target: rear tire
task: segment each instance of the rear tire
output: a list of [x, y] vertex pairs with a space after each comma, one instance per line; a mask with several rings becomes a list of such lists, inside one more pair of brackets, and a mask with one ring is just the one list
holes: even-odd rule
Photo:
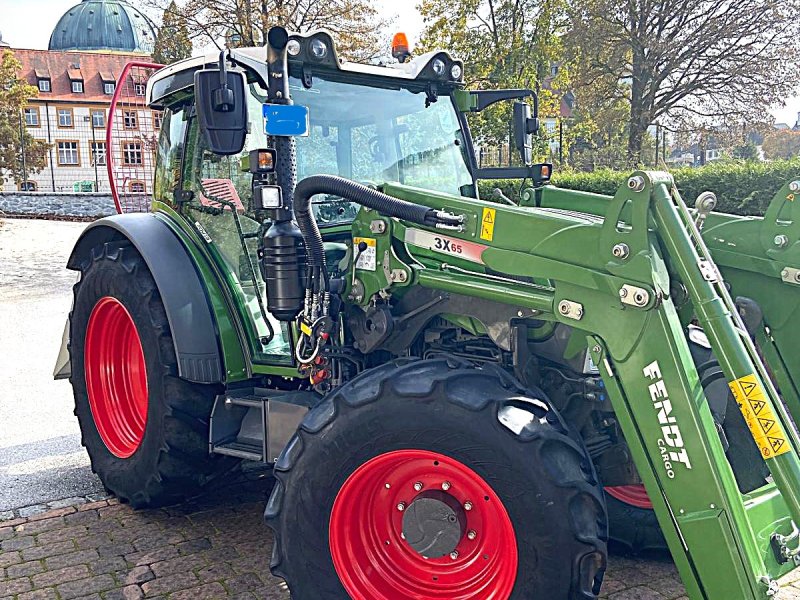
[[175, 503], [199, 491], [205, 483], [236, 465], [238, 461], [226, 457], [210, 456], [208, 450], [209, 417], [219, 386], [193, 384], [178, 378], [173, 342], [164, 307], [153, 277], [140, 255], [127, 241], [115, 241], [93, 248], [91, 257], [82, 265], [80, 281], [75, 284], [73, 310], [70, 315], [70, 352], [75, 410], [92, 467], [108, 490], [137, 508]]
[[[339, 599], [400, 600], [404, 598], [462, 600], [544, 598], [550, 600], [596, 598], [606, 565], [606, 516], [601, 490], [585, 447], [575, 440], [539, 390], [532, 394], [504, 372], [490, 366], [478, 367], [459, 359], [439, 358], [421, 361], [396, 361], [370, 370], [339, 388], [308, 414], [274, 467], [276, 482], [264, 518], [275, 533], [272, 573], [285, 579], [295, 600]], [[410, 546], [415, 528], [407, 529], [405, 517], [421, 511], [418, 499], [440, 498], [456, 511], [461, 525], [453, 555], [449, 546], [425, 558]], [[415, 524], [419, 528], [432, 521], [429, 514]]]

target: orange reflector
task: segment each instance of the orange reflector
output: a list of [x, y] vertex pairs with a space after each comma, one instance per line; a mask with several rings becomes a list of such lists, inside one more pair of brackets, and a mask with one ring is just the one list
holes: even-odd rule
[[408, 39], [405, 33], [401, 32], [397, 32], [394, 36], [392, 42], [392, 56], [401, 62], [404, 62], [410, 55]]
[[259, 151], [258, 158], [258, 167], [260, 171], [272, 171], [274, 167], [273, 160], [273, 155], [271, 152], [263, 151]]
[[550, 176], [550, 167], [547, 165], [542, 165], [540, 173], [542, 178], [549, 178]]

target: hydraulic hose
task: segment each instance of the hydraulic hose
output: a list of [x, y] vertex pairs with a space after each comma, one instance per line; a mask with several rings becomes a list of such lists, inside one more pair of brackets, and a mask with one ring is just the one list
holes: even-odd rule
[[445, 213], [435, 209], [395, 198], [363, 185], [337, 176], [327, 175], [316, 175], [305, 178], [296, 185], [294, 196], [294, 209], [297, 223], [305, 242], [309, 258], [309, 265], [313, 270], [318, 268], [325, 272], [325, 256], [322, 237], [311, 209], [311, 199], [315, 195], [324, 193], [337, 196], [377, 211], [382, 214], [429, 227], [457, 227], [463, 222], [463, 218]]

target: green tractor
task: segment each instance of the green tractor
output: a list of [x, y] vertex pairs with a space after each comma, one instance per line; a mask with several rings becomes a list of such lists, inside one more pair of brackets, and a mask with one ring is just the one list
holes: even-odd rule
[[[529, 90], [466, 91], [462, 63], [441, 50], [381, 67], [340, 61], [332, 37], [323, 31], [300, 35], [273, 27], [266, 45], [187, 60], [156, 72], [147, 83], [148, 106], [163, 111], [151, 211], [92, 222], [76, 244], [67, 267], [80, 272], [64, 343], [78, 418], [93, 468], [109, 490], [136, 508], [177, 502], [248, 460], [272, 465], [276, 482], [264, 516], [275, 534], [272, 567], [298, 600], [594, 598], [600, 593], [609, 539], [639, 550], [668, 547], [692, 599], [761, 599], [776, 594], [777, 579], [800, 564], [800, 441], [792, 420], [799, 419], [800, 307], [800, 178], [780, 190], [763, 219], [713, 213], [714, 197], [704, 193], [690, 211], [667, 173], [637, 171], [612, 198], [549, 186], [550, 164], [531, 164], [531, 140], [538, 127], [536, 96]], [[519, 166], [480, 168], [466, 115], [509, 101]], [[500, 202], [479, 198], [477, 181], [496, 178], [523, 180], [518, 197]]]

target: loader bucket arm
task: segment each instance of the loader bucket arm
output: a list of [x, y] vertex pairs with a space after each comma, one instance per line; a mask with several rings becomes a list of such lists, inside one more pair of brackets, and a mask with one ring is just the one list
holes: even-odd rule
[[106, 163], [112, 195], [118, 213], [137, 212], [146, 212], [150, 210], [157, 141], [159, 133], [159, 112], [147, 109], [144, 87], [151, 74], [164, 66], [156, 63], [134, 61], [127, 63], [117, 79], [109, 110], [106, 128]]
[[[390, 222], [382, 235], [369, 230], [374, 214], [361, 213], [353, 225], [353, 235], [375, 239], [376, 255], [388, 257], [389, 265], [374, 271], [358, 270], [358, 303], [367, 304], [372, 294], [389, 286], [398, 293], [416, 286], [463, 297], [511, 306], [511, 315], [566, 324], [585, 339], [594, 362], [598, 366], [615, 413], [691, 599], [762, 599], [775, 592], [778, 578], [795, 568], [795, 523], [800, 523], [800, 468], [797, 432], [702, 237], [668, 173], [639, 172], [611, 198], [548, 188], [538, 190], [528, 206], [510, 206], [435, 194], [397, 184], [385, 184], [383, 190], [392, 196], [465, 216], [464, 230], [443, 233], [405, 223]], [[704, 329], [773, 480], [746, 494], [739, 490], [691, 355], [686, 335], [687, 307]], [[480, 321], [496, 344], [511, 348], [501, 326], [505, 318], [499, 308], [481, 314], [480, 303], [444, 304], [441, 311]], [[686, 307], [680, 307], [671, 286], [675, 282], [687, 288]], [[409, 277], [395, 277], [400, 270], [407, 270]]]

